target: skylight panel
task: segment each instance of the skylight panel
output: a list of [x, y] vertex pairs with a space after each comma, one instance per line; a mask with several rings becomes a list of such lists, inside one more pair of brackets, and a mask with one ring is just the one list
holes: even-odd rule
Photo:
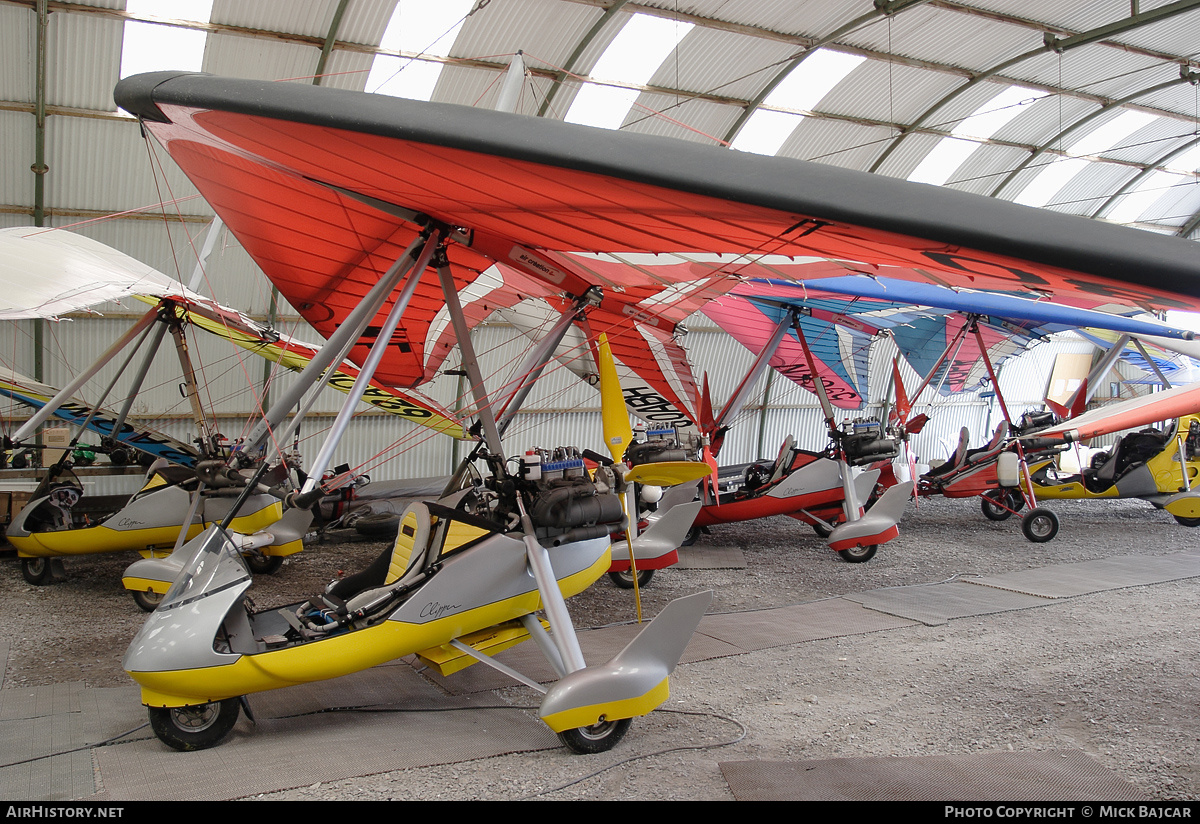
[[1125, 194], [1122, 198], [1104, 217], [1108, 220], [1118, 223], [1134, 223], [1170, 188], [1183, 185], [1194, 185], [1198, 182], [1192, 174], [1200, 165], [1200, 147], [1196, 147], [1174, 159], [1163, 169], [1148, 175], [1136, 188]]
[[[442, 0], [436, 3], [399, 0], [381, 39], [381, 48], [392, 51], [437, 57], [447, 57], [475, 0]], [[375, 57], [365, 85], [365, 91], [398, 97], [427, 100], [431, 98], [442, 69], [442, 63], [381, 54]]]
[[1125, 194], [1104, 217], [1110, 221], [1124, 224], [1137, 222], [1143, 213], [1171, 187], [1187, 181], [1182, 175], [1159, 171], [1150, 175], [1135, 189]]
[[742, 151], [772, 156], [777, 154], [784, 143], [803, 119], [802, 115], [763, 109], [760, 108], [749, 118], [732, 143], [731, 148]]
[[943, 138], [913, 171], [908, 180], [942, 186], [978, 148], [982, 141], [987, 140], [1020, 113], [1024, 108], [1047, 93], [1018, 86], [1010, 86], [986, 102], [968, 117], [959, 122], [951, 132], [951, 137]]
[[759, 108], [747, 121], [733, 142], [732, 149], [775, 156], [804, 116], [772, 109], [786, 109], [797, 111], [813, 111], [825, 96], [867, 58], [819, 48], [804, 60], [764, 99], [763, 106], [772, 108]]
[[[642, 14], [634, 14], [598, 60], [591, 74], [592, 79], [636, 86], [644, 86], [694, 25]], [[564, 119], [568, 122], [614, 129], [620, 128], [640, 93], [637, 89], [624, 88], [586, 83], [578, 92]]]
[[[202, 68], [207, 32], [134, 20], [124, 22], [120, 78], [146, 72], [167, 70], [200, 71]], [[128, 0], [125, 10], [136, 16], [154, 17], [166, 20], [207, 23], [210, 19], [213, 0]]]
[[1164, 167], [1165, 169], [1188, 173], [1191, 173], [1200, 170], [1200, 145], [1168, 162]]
[[1127, 137], [1152, 122], [1156, 116], [1145, 113], [1129, 111], [1098, 128], [1071, 146], [1066, 153], [1072, 157], [1057, 160], [1046, 167], [1021, 193], [1014, 201], [1025, 205], [1044, 206], [1072, 179], [1091, 162], [1080, 156], [1097, 155], [1116, 146]]

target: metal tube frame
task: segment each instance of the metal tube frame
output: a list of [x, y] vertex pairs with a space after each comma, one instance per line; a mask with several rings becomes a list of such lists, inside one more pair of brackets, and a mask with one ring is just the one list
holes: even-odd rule
[[501, 402], [501, 410], [497, 420], [498, 433], [502, 437], [531, 390], [534, 382], [540, 377], [566, 333], [587, 307], [599, 303], [599, 295], [590, 290], [582, 296], [576, 298], [571, 307], [562, 312], [558, 320], [547, 335], [538, 343], [518, 371], [518, 376], [500, 389], [496, 397], [505, 399]]
[[502, 456], [503, 452], [500, 434], [471, 339], [470, 334], [446, 256], [443, 250], [434, 261], [451, 319], [462, 354], [462, 367], [466, 372], [476, 404], [476, 413], [481, 424], [486, 446], [492, 454]]
[[770, 359], [777, 351], [789, 327], [793, 322], [793, 316], [786, 312], [773, 331], [766, 345], [758, 355], [745, 376], [733, 393], [714, 423], [714, 431], [720, 427], [724, 422], [741, 411], [750, 390], [767, 367]]
[[301, 491], [301, 495], [306, 495], [315, 489], [321, 477], [356, 410], [357, 405], [382, 359], [385, 350], [423, 274], [434, 254], [444, 240], [444, 233], [439, 228], [427, 237], [415, 263], [408, 267], [407, 280], [401, 294], [393, 305], [350, 391], [310, 469], [310, 474]]
[[332, 335], [303, 370], [293, 385], [267, 411], [245, 440], [244, 452], [251, 453], [264, 443], [270, 433], [299, 401], [322, 372], [331, 365], [337, 354], [346, 351], [347, 344], [359, 340], [366, 326], [414, 263], [415, 256], [426, 241], [426, 234], [415, 239]]
[[29, 437], [64, 403], [82, 386], [132, 341], [146, 330], [157, 318], [158, 307], [156, 306], [143, 315], [140, 320], [115, 342], [89, 367], [78, 375], [58, 392], [46, 405], [20, 427], [12, 437], [12, 442], [18, 443]]

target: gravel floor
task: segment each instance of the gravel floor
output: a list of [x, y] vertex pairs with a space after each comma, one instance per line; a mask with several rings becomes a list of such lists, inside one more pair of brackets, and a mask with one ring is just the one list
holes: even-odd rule
[[[272, 794], [271, 799], [519, 799], [731, 799], [719, 761], [1082, 749], [1153, 798], [1196, 799], [1200, 789], [1197, 761], [1198, 740], [1195, 619], [1200, 613], [1200, 581], [1191, 580], [1080, 597], [1047, 607], [808, 643], [679, 667], [667, 710], [636, 721], [625, 741], [612, 752], [584, 758], [560, 749], [364, 777]], [[713, 612], [750, 610], [813, 601], [850, 593], [1131, 554], [1159, 554], [1195, 548], [1200, 531], [1177, 526], [1169, 516], [1141, 502], [1054, 502], [1063, 527], [1055, 541], [1035, 546], [1022, 537], [1015, 519], [1001, 524], [982, 519], [976, 502], [933, 500], [909, 509], [899, 537], [866, 564], [844, 564], [800, 523], [782, 517], [715, 530], [703, 543], [742, 548], [746, 569], [663, 570], [643, 592], [643, 610], [652, 617], [672, 598], [702, 589], [714, 590]], [[132, 554], [68, 561], [69, 580], [44, 587], [27, 586], [14, 559], [0, 560], [0, 591], [12, 626], [3, 688], [83, 680], [89, 687], [127, 684], [118, 661], [143, 618], [118, 581]], [[261, 606], [303, 600], [340, 571], [357, 571], [381, 550], [382, 543], [316, 544], [290, 560], [277, 575], [256, 579], [253, 595]], [[600, 626], [632, 618], [632, 595], [603, 580], [569, 603], [579, 626]], [[496, 696], [518, 707], [535, 703], [527, 690], [514, 688]]]

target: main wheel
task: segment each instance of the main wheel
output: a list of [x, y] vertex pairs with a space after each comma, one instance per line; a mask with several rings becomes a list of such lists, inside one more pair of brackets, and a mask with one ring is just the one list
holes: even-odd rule
[[602, 721], [592, 726], [572, 729], [558, 733], [559, 740], [571, 750], [580, 754], [594, 754], [607, 751], [619, 743], [630, 727], [633, 719], [621, 719], [613, 721]]
[[[628, 570], [613, 572], [608, 573], [610, 578], [615, 585], [623, 589], [633, 589], [634, 585], [632, 572]], [[647, 586], [653, 578], [655, 570], [651, 569], [638, 570], [637, 577], [638, 588]]]
[[1056, 515], [1049, 509], [1037, 507], [1025, 515], [1022, 520], [1022, 532], [1029, 541], [1037, 543], [1042, 543], [1050, 541], [1056, 536], [1059, 529], [1059, 521]]
[[811, 525], [814, 532], [820, 539], [827, 539], [832, 533], [832, 529], [819, 523], [815, 523]]
[[244, 557], [251, 572], [255, 574], [274, 574], [282, 567], [284, 559], [282, 556], [270, 556], [257, 553], [247, 553]]
[[701, 527], [693, 526], [688, 531], [685, 537], [681, 542], [681, 546], [693, 546], [698, 539], [701, 533]]
[[868, 545], [866, 546], [858, 546], [842, 550], [838, 550], [837, 553], [841, 559], [849, 563], [862, 563], [868, 561], [876, 555], [878, 545]]
[[1200, 518], [1191, 518], [1180, 516], [1173, 516], [1177, 522], [1181, 525], [1189, 527], [1195, 527], [1200, 526]]
[[21, 572], [27, 583], [34, 585], [42, 585], [48, 583], [52, 576], [50, 559], [44, 558], [23, 558], [21, 562]]
[[155, 592], [151, 590], [145, 591], [131, 591], [131, 595], [138, 606], [143, 610], [147, 612], [153, 612], [162, 602], [164, 598], [164, 594]]
[[172, 708], [149, 707], [148, 711], [151, 727], [159, 739], [172, 748], [182, 751], [191, 751], [209, 748], [219, 743], [230, 731], [238, 719], [240, 708], [237, 697], [201, 705]]
[[1018, 512], [1024, 507], [1024, 496], [1013, 490], [997, 490], [984, 491], [980, 499], [981, 509], [984, 516], [993, 521], [1003, 521], [1009, 518], [1014, 512]]

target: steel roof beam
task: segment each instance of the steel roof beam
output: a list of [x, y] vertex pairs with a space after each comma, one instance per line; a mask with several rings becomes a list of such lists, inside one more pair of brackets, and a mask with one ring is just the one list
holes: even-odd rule
[[1100, 108], [1077, 120], [1060, 131], [1039, 147], [1027, 158], [1015, 167], [989, 195], [993, 197], [999, 197], [1001, 192], [1015, 179], [1018, 174], [1027, 168], [1040, 156], [1050, 150], [1052, 146], [1059, 144], [1063, 137], [1104, 114], [1137, 98], [1163, 90], [1187, 81], [1181, 77], [1139, 91], [1122, 99], [1109, 102]]
[[1049, 33], [1044, 34], [1042, 46], [1003, 62], [981, 74], [963, 86], [946, 95], [929, 108], [912, 124], [899, 134], [868, 170], [875, 173], [906, 137], [914, 131], [943, 106], [982, 80], [995, 75], [1005, 69], [1025, 60], [1042, 54], [1054, 44], [1053, 49], [1060, 53], [1075, 47], [1114, 36], [1169, 17], [1200, 7], [1200, 0], [1180, 0], [1153, 12], [1138, 14], [1091, 31], [1060, 39]]
[[815, 41], [807, 46], [803, 52], [793, 57], [782, 70], [775, 75], [746, 107], [723, 137], [722, 142], [727, 145], [731, 143], [752, 115], [757, 111], [768, 96], [811, 54], [821, 47], [854, 30], [881, 17], [892, 15], [927, 2], [929, 0], [894, 0], [890, 2], [883, 0], [875, 0], [874, 9], [850, 21], [826, 36]]

